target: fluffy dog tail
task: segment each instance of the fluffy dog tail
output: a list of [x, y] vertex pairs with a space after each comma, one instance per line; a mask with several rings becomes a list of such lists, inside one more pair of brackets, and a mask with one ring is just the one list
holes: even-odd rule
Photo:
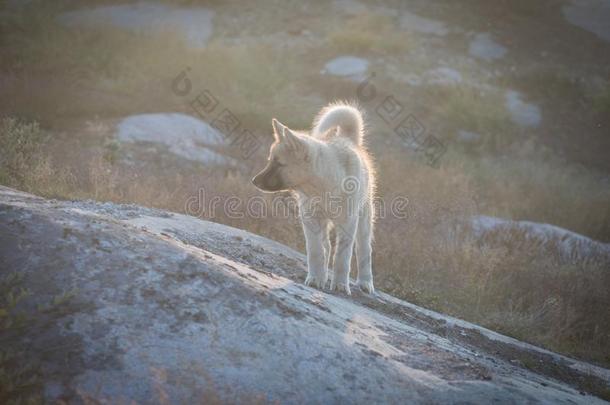
[[313, 136], [318, 137], [324, 134], [329, 130], [334, 128], [338, 128], [337, 135], [349, 138], [353, 142], [357, 145], [362, 145], [364, 134], [364, 121], [362, 112], [355, 105], [345, 102], [336, 102], [330, 104], [322, 109], [314, 121], [313, 128]]

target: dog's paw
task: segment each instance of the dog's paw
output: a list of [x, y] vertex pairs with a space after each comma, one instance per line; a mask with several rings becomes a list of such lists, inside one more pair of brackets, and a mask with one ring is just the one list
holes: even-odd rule
[[372, 280], [358, 280], [357, 284], [359, 285], [360, 290], [368, 294], [374, 294], [375, 292], [373, 282]]
[[351, 291], [349, 286], [349, 282], [347, 283], [335, 283], [333, 280], [331, 283], [331, 289], [332, 291], [336, 291], [344, 293], [349, 296], [350, 294], [351, 296]]
[[307, 286], [313, 287], [319, 289], [324, 289], [327, 281], [327, 277], [321, 276], [316, 276], [309, 274], [308, 274], [305, 280], [304, 284]]

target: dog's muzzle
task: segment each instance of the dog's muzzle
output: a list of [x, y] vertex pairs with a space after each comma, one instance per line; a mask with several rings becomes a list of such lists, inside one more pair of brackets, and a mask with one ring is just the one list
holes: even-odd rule
[[258, 174], [252, 179], [252, 183], [258, 188], [263, 191], [279, 191], [285, 188], [279, 172], [280, 165], [274, 163], [270, 163]]

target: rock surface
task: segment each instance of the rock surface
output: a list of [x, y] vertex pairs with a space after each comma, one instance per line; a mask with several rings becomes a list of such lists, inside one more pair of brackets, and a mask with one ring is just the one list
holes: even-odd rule
[[610, 260], [610, 244], [600, 242], [560, 227], [544, 223], [539, 223], [528, 221], [518, 221], [480, 215], [472, 218], [471, 225], [474, 235], [480, 242], [496, 246], [506, 246], [518, 251], [519, 247], [529, 247], [536, 246], [538, 250], [556, 251], [567, 261], [586, 260]]
[[505, 102], [511, 118], [514, 123], [522, 127], [536, 127], [540, 125], [542, 119], [540, 109], [537, 105], [526, 102], [522, 100], [522, 96], [519, 92], [512, 90], [508, 90], [505, 95]]
[[601, 39], [610, 43], [610, 0], [573, 0], [562, 6], [562, 12], [567, 21], [583, 29], [596, 35]]
[[120, 142], [161, 145], [172, 153], [186, 159], [200, 162], [210, 166], [237, 166], [237, 162], [229, 157], [210, 148], [211, 147], [221, 147], [227, 143], [225, 137], [217, 130], [205, 122], [185, 114], [173, 113], [157, 113], [153, 114], [140, 114], [127, 117], [119, 122], [117, 126], [116, 137]]
[[464, 130], [458, 130], [456, 135], [455, 138], [458, 142], [465, 144], [475, 144], [481, 140], [482, 136], [478, 133], [470, 131]]
[[333, 59], [327, 63], [322, 71], [323, 74], [327, 74], [349, 78], [355, 81], [363, 80], [368, 69], [369, 63], [366, 59], [364, 59], [352, 56], [342, 56]]
[[420, 16], [405, 10], [403, 10], [400, 15], [400, 19], [401, 27], [407, 30], [410, 30], [425, 34], [431, 34], [439, 36], [444, 36], [449, 33], [449, 31], [444, 22], [423, 17]]
[[492, 36], [488, 33], [478, 33], [470, 43], [469, 50], [469, 54], [473, 56], [487, 61], [491, 61], [502, 58], [507, 53], [507, 49], [493, 40]]
[[476, 326], [423, 309], [381, 293], [371, 297], [355, 292], [351, 298], [303, 286], [305, 264], [303, 255], [273, 241], [240, 230], [181, 215], [129, 205], [47, 200], [0, 186], [0, 276], [4, 279], [16, 271], [31, 294], [14, 308], [30, 319], [23, 328], [10, 329], [0, 337], [1, 347], [24, 353], [38, 367], [44, 400], [156, 403], [230, 402], [339, 403], [602, 403], [598, 398], [579, 391], [575, 384], [584, 379], [592, 386], [608, 387], [610, 371], [560, 356]]

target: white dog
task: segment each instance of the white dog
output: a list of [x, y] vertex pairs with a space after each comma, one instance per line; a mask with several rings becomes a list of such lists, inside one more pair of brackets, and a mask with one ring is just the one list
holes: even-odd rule
[[349, 276], [351, 260], [355, 242], [358, 270], [357, 282], [362, 291], [374, 293], [372, 270], [372, 243], [374, 216], [373, 203], [375, 188], [375, 176], [371, 160], [363, 144], [364, 124], [362, 113], [355, 106], [342, 102], [329, 105], [323, 109], [315, 119], [311, 133], [293, 131], [276, 120], [272, 120], [275, 140], [270, 149], [267, 166], [252, 179], [254, 185], [264, 192], [291, 191], [297, 196], [300, 215], [306, 240], [308, 267], [308, 273], [305, 284], [324, 289], [327, 281], [331, 257], [330, 229], [334, 228], [336, 236], [334, 263], [334, 270], [331, 280], [331, 290], [337, 290], [350, 294]]

